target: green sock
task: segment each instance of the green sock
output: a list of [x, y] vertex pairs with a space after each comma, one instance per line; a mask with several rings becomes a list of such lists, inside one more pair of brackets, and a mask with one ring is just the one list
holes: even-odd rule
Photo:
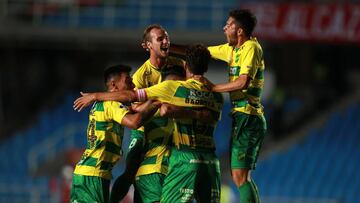
[[127, 177], [123, 174], [117, 178], [114, 183], [110, 194], [110, 203], [117, 203], [124, 198], [127, 194], [132, 183], [133, 182], [129, 181]]
[[242, 185], [238, 188], [240, 193], [240, 203], [258, 203], [260, 202], [259, 197], [258, 189], [253, 180], [249, 181], [251, 182], [248, 181]]

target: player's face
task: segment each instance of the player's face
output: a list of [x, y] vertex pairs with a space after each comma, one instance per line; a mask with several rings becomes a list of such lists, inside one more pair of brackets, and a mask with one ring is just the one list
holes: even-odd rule
[[224, 27], [223, 26], [224, 33], [226, 37], [227, 41], [228, 42], [230, 46], [236, 46], [238, 41], [237, 34], [239, 28], [236, 23], [235, 19], [233, 17], [229, 17]]
[[168, 57], [169, 53], [170, 41], [169, 37], [166, 31], [161, 29], [155, 28], [150, 31], [151, 41], [152, 42], [148, 42], [148, 47], [150, 50], [150, 54], [154, 54], [157, 56], [155, 57], [164, 58]]
[[117, 77], [116, 84], [117, 90], [130, 90], [135, 88], [135, 86], [132, 81], [132, 79], [129, 74], [130, 73], [121, 73], [118, 78]]

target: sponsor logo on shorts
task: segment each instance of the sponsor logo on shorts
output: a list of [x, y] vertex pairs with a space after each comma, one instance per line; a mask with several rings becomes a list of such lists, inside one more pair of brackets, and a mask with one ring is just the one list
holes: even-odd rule
[[208, 164], [216, 164], [217, 162], [217, 160], [204, 160], [192, 159], [188, 162], [190, 163], [199, 164], [197, 163]]
[[188, 202], [192, 200], [193, 199], [194, 191], [193, 189], [185, 188], [181, 188], [180, 190], [180, 194], [181, 192], [182, 194], [181, 202]]
[[245, 153], [239, 153], [238, 156], [238, 160], [244, 160], [245, 158]]

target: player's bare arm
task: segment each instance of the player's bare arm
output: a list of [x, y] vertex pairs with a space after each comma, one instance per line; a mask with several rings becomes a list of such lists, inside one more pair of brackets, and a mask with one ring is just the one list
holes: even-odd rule
[[244, 75], [240, 75], [237, 79], [233, 81], [228, 83], [218, 84], [214, 84], [212, 88], [212, 91], [217, 92], [229, 92], [238, 90], [247, 89], [251, 80], [251, 79], [248, 75], [242, 74]]
[[80, 111], [86, 107], [90, 105], [95, 101], [110, 101], [129, 102], [133, 102], [137, 100], [136, 92], [132, 90], [121, 90], [123, 91], [111, 92], [105, 92], [89, 93], [85, 93], [81, 92], [82, 96], [76, 99], [73, 106], [74, 110]]
[[[145, 103], [135, 102], [137, 103], [131, 103], [131, 110], [135, 112], [142, 112], [148, 108], [148, 106], [145, 101]], [[157, 102], [159, 102], [158, 100]]]

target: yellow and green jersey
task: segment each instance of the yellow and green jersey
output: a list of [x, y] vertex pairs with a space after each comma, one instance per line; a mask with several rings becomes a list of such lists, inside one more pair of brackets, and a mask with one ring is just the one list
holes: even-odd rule
[[[190, 109], [205, 107], [213, 111], [215, 118], [220, 118], [221, 111], [223, 104], [223, 98], [221, 93], [210, 92], [208, 88], [202, 83], [193, 79], [189, 79], [185, 81], [165, 81], [157, 85], [147, 88], [138, 90], [137, 94], [142, 98], [152, 99], [178, 106], [187, 107]], [[173, 137], [175, 146], [180, 149], [196, 149], [215, 150], [215, 144], [213, 139], [213, 135], [217, 122], [205, 122], [189, 118], [187, 119], [174, 119], [175, 124]]]
[[[140, 166], [136, 175], [137, 176], [155, 173], [161, 173], [166, 175], [168, 168], [168, 162], [167, 162], [169, 154], [168, 144], [172, 141], [172, 136], [174, 125], [171, 119], [165, 118], [161, 118], [157, 113], [146, 125], [136, 130], [132, 130], [132, 134], [141, 134], [145, 136], [144, 143], [144, 159]], [[137, 70], [133, 75], [133, 82], [138, 90], [142, 88], [150, 87], [159, 83], [162, 81], [161, 74], [161, 69], [156, 67], [152, 65], [149, 58], [141, 67], [140, 66]], [[168, 57], [167, 60], [166, 65], [177, 65], [184, 66], [184, 62], [182, 59], [174, 57]]]
[[264, 58], [262, 49], [256, 38], [252, 38], [245, 42], [241, 47], [237, 48], [232, 47], [228, 44], [224, 44], [216, 46], [207, 47], [213, 58], [221, 60], [227, 62], [229, 67], [229, 82], [236, 80], [240, 75], [245, 74], [249, 76], [253, 80], [251, 80], [247, 89], [234, 91], [230, 92], [230, 97], [232, 104], [232, 112], [239, 111], [247, 114], [256, 115], [263, 115], [263, 107], [261, 104], [261, 95], [263, 90], [264, 82]]
[[111, 179], [112, 175], [111, 171], [114, 166], [121, 157], [121, 149], [124, 131], [124, 128], [121, 124], [123, 118], [129, 111], [127, 107], [119, 102], [111, 101], [95, 102], [89, 114], [89, 122], [87, 130], [87, 146], [80, 160], [77, 164], [74, 171], [75, 174], [89, 176], [95, 176], [107, 179]]
[[[162, 81], [160, 69], [151, 64], [150, 59], [148, 59], [142, 66], [138, 68], [136, 72], [133, 75], [133, 82], [135, 86], [137, 89], [149, 87], [157, 84], [161, 82]], [[174, 57], [168, 57], [167, 60], [166, 65], [175, 65], [184, 66], [184, 61], [181, 59]]]
[[169, 151], [168, 147], [170, 143], [171, 144], [174, 127], [173, 120], [168, 118], [160, 117], [158, 111], [152, 119], [147, 122], [142, 128], [145, 139], [144, 150], [145, 153], [143, 162], [141, 163], [136, 175], [137, 176], [145, 175], [155, 173], [161, 173], [166, 175], [168, 170], [168, 163]]

